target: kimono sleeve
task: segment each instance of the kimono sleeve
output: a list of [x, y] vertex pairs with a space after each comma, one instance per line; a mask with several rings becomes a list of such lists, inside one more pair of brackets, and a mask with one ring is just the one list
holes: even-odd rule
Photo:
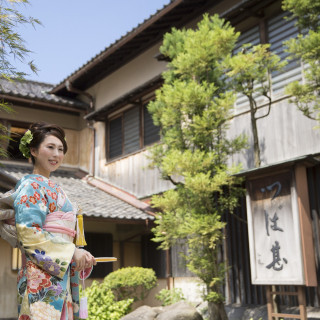
[[47, 202], [45, 198], [45, 194], [42, 188], [35, 189], [32, 185], [32, 181], [25, 181], [19, 188], [14, 203], [15, 214], [17, 234], [18, 240], [26, 254], [34, 263], [47, 272], [52, 275], [62, 279], [70, 264], [74, 253], [75, 247], [73, 243], [67, 241], [61, 237], [53, 235], [42, 228], [45, 222], [46, 216], [48, 212]]

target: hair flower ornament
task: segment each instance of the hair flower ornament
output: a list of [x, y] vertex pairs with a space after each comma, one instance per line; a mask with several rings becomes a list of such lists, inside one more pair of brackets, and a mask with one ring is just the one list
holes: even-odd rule
[[33, 136], [30, 130], [27, 130], [23, 137], [21, 138], [20, 142], [19, 149], [25, 158], [30, 158], [31, 154], [30, 153], [29, 143], [30, 144], [33, 138]]

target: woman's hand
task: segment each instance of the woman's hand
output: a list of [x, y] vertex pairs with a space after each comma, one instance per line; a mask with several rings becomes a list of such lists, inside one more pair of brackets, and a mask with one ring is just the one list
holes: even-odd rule
[[89, 268], [96, 264], [96, 261], [94, 257], [87, 251], [83, 249], [76, 248], [73, 257], [73, 259], [76, 264], [75, 272], [76, 271], [81, 271], [87, 268]]

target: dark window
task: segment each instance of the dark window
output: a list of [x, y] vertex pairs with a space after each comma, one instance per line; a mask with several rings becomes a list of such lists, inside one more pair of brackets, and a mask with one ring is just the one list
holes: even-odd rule
[[130, 110], [125, 111], [115, 118], [108, 121], [107, 125], [108, 127], [108, 151], [107, 158], [111, 159], [135, 152], [159, 140], [160, 138], [159, 129], [160, 128], [154, 125], [152, 118], [147, 109], [146, 105], [141, 105], [128, 109]]
[[[88, 245], [84, 248], [88, 251], [95, 257], [113, 257], [113, 242], [112, 235], [108, 234], [94, 233], [86, 232], [85, 236], [87, 244]], [[103, 278], [113, 271], [113, 262], [107, 263], [97, 263], [97, 265], [93, 267], [93, 270], [91, 276], [93, 278]]]
[[122, 154], [122, 117], [119, 117], [109, 122], [109, 152], [110, 158], [113, 158], [118, 156]]
[[142, 250], [142, 267], [147, 268], [152, 268], [155, 272], [157, 277], [164, 278], [166, 277], [166, 251], [157, 249], [158, 245], [160, 244], [153, 242], [151, 239], [155, 236], [151, 235], [144, 235], [141, 242], [142, 247], [141, 252]]
[[139, 107], [135, 107], [131, 109], [124, 113], [124, 153], [126, 154], [131, 153], [140, 149], [140, 112]]

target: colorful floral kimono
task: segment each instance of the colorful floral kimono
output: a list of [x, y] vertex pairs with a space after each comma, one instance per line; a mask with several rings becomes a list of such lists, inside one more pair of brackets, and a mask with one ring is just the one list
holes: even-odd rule
[[19, 320], [41, 320], [45, 319], [56, 320], [79, 319], [79, 289], [78, 285], [79, 279], [78, 274], [75, 270], [75, 265], [72, 261], [75, 248], [73, 241], [76, 216], [74, 208], [61, 188], [49, 179], [40, 175], [32, 174], [24, 177], [17, 183], [14, 194], [14, 204], [17, 234], [20, 248], [25, 255], [25, 260], [18, 276], [18, 306]]

